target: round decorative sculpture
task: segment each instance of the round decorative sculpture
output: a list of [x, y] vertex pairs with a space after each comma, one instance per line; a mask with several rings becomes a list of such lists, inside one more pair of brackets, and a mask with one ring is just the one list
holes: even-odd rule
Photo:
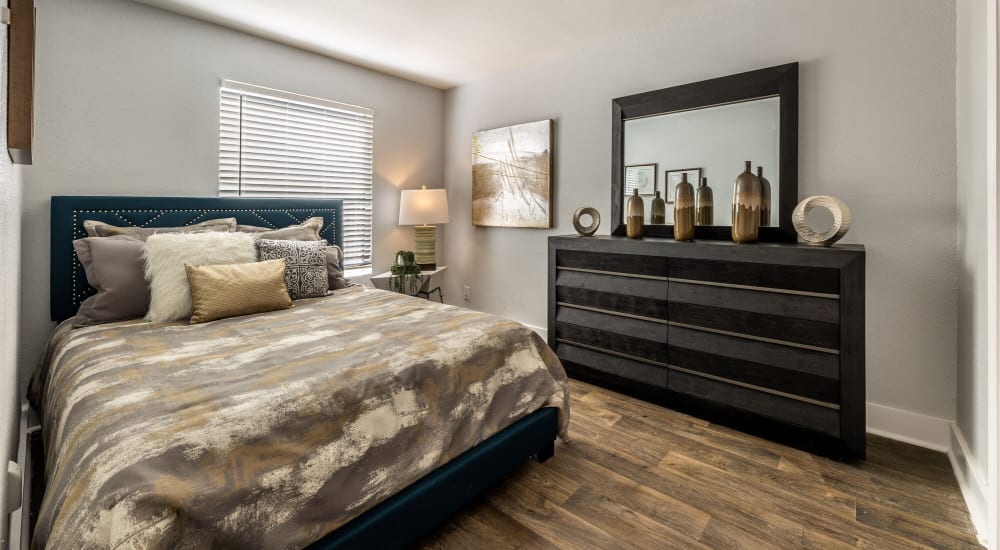
[[[600, 224], [600, 215], [597, 209], [592, 207], [583, 207], [576, 209], [573, 215], [573, 224], [576, 231], [583, 236], [592, 236], [597, 230]], [[591, 223], [587, 226], [581, 225], [580, 218], [585, 215], [589, 215], [591, 218]]]
[[[846, 203], [835, 197], [824, 195], [817, 195], [806, 198], [795, 207], [792, 214], [792, 223], [796, 231], [802, 240], [811, 245], [830, 246], [843, 237], [850, 230], [851, 218], [851, 213]], [[834, 219], [833, 226], [827, 231], [821, 233], [813, 230], [808, 224], [806, 219], [809, 212], [818, 207], [825, 208], [830, 211]]]

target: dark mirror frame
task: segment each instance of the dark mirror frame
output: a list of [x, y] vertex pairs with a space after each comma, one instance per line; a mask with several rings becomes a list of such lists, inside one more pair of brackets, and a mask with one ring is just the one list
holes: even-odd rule
[[[791, 221], [792, 212], [798, 201], [797, 168], [798, 136], [798, 62], [622, 97], [612, 100], [612, 235], [626, 236], [626, 226], [624, 220], [624, 122], [631, 119], [779, 96], [779, 193], [778, 226], [761, 227], [758, 240], [769, 242], [796, 242], [797, 236]], [[695, 239], [731, 240], [731, 226], [695, 226]], [[673, 225], [648, 225], [643, 226], [643, 236], [673, 238]], [[733, 181], [737, 175], [744, 159], [734, 159]], [[719, 185], [716, 192], [732, 192], [731, 186], [727, 189]]]

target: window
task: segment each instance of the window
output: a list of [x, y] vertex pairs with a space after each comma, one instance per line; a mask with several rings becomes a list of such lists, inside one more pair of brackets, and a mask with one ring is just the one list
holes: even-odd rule
[[219, 165], [220, 196], [273, 197], [311, 197], [344, 199], [344, 267], [356, 274], [371, 269], [372, 239], [373, 113], [371, 109], [224, 80], [220, 90], [220, 132]]

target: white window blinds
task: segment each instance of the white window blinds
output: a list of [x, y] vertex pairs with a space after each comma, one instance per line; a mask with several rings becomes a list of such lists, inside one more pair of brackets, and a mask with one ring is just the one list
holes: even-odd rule
[[372, 232], [373, 110], [224, 80], [220, 89], [220, 135], [219, 162], [220, 196], [331, 198], [342, 199], [344, 208], [343, 231], [345, 268], [355, 269], [371, 267]]

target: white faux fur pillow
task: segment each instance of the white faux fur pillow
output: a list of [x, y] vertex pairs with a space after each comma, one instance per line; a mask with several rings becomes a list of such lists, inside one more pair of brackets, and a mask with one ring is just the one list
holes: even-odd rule
[[200, 265], [237, 264], [257, 261], [254, 235], [239, 233], [165, 233], [152, 235], [147, 239], [144, 249], [145, 275], [150, 287], [150, 306], [145, 320], [154, 322], [179, 320], [190, 317], [192, 313], [191, 292], [184, 264]]

